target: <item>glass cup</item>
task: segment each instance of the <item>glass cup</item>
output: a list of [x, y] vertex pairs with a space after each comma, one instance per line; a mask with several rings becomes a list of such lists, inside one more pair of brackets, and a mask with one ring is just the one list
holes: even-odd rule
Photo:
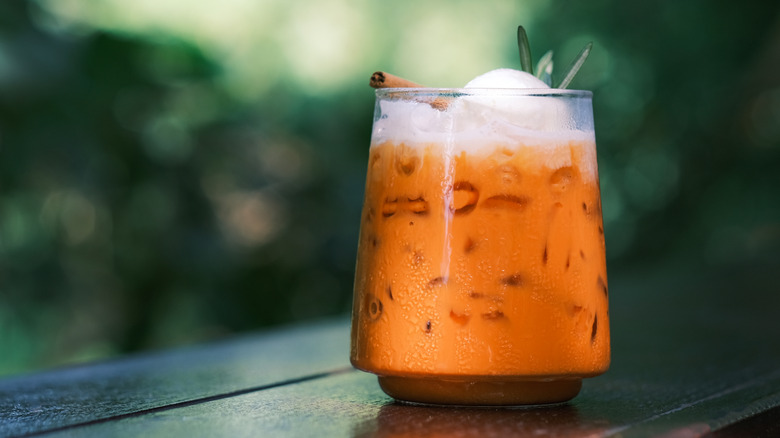
[[468, 405], [518, 405], [558, 403], [578, 395], [582, 379], [604, 373], [611, 362], [606, 265], [591, 97], [588, 91], [545, 89], [377, 89], [355, 277], [351, 340], [351, 363], [358, 369], [377, 374], [381, 388], [396, 400], [421, 403]]

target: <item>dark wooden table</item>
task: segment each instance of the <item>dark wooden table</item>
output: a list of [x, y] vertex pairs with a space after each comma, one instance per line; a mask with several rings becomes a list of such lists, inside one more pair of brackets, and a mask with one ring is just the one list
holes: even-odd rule
[[780, 436], [780, 293], [777, 262], [732, 268], [670, 269], [610, 273], [613, 362], [608, 374], [585, 381], [582, 393], [570, 403], [550, 407], [505, 409], [426, 407], [397, 404], [381, 392], [374, 376], [351, 369], [348, 360], [349, 325], [347, 317], [240, 337], [206, 345], [160, 352], [0, 379], [0, 436], [349, 436], [411, 437], [416, 436], [572, 436], [679, 437]]

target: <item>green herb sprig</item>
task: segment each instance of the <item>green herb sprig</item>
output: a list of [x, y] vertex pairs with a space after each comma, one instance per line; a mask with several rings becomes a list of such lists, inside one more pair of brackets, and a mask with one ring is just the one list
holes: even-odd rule
[[560, 83], [553, 87], [552, 70], [553, 72], [553, 54], [552, 50], [547, 51], [540, 59], [534, 72], [532, 61], [530, 46], [526, 32], [523, 26], [518, 26], [517, 37], [521, 68], [522, 70], [535, 76], [546, 83], [549, 87], [563, 89], [567, 88], [586, 60], [592, 48], [592, 42], [587, 43], [569, 66]]

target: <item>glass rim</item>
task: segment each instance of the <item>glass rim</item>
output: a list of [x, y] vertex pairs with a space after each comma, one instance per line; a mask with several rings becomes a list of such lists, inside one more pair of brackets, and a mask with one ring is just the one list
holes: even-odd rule
[[590, 90], [561, 89], [551, 88], [438, 88], [417, 87], [413, 88], [379, 88], [375, 90], [376, 97], [389, 97], [416, 96], [425, 97], [434, 96], [451, 97], [474, 96], [495, 96], [518, 97], [575, 97], [592, 98], [593, 94]]

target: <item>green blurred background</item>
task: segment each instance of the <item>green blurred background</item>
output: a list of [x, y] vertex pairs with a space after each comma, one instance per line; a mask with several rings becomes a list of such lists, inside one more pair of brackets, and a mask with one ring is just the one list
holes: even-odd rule
[[202, 341], [292, 322], [348, 312], [374, 97], [367, 80], [374, 70], [386, 70], [430, 86], [458, 87], [482, 72], [501, 67], [518, 67], [515, 26], [526, 26], [535, 58], [553, 48], [559, 73], [588, 40], [594, 43], [592, 54], [571, 87], [593, 90], [609, 269], [615, 273], [638, 265], [723, 267], [778, 259], [780, 231], [780, 2], [710, 0], [635, 2], [613, 0], [445, 1], [397, 0], [250, 1], [124, 0], [5, 0], [0, 3], [0, 375]]

